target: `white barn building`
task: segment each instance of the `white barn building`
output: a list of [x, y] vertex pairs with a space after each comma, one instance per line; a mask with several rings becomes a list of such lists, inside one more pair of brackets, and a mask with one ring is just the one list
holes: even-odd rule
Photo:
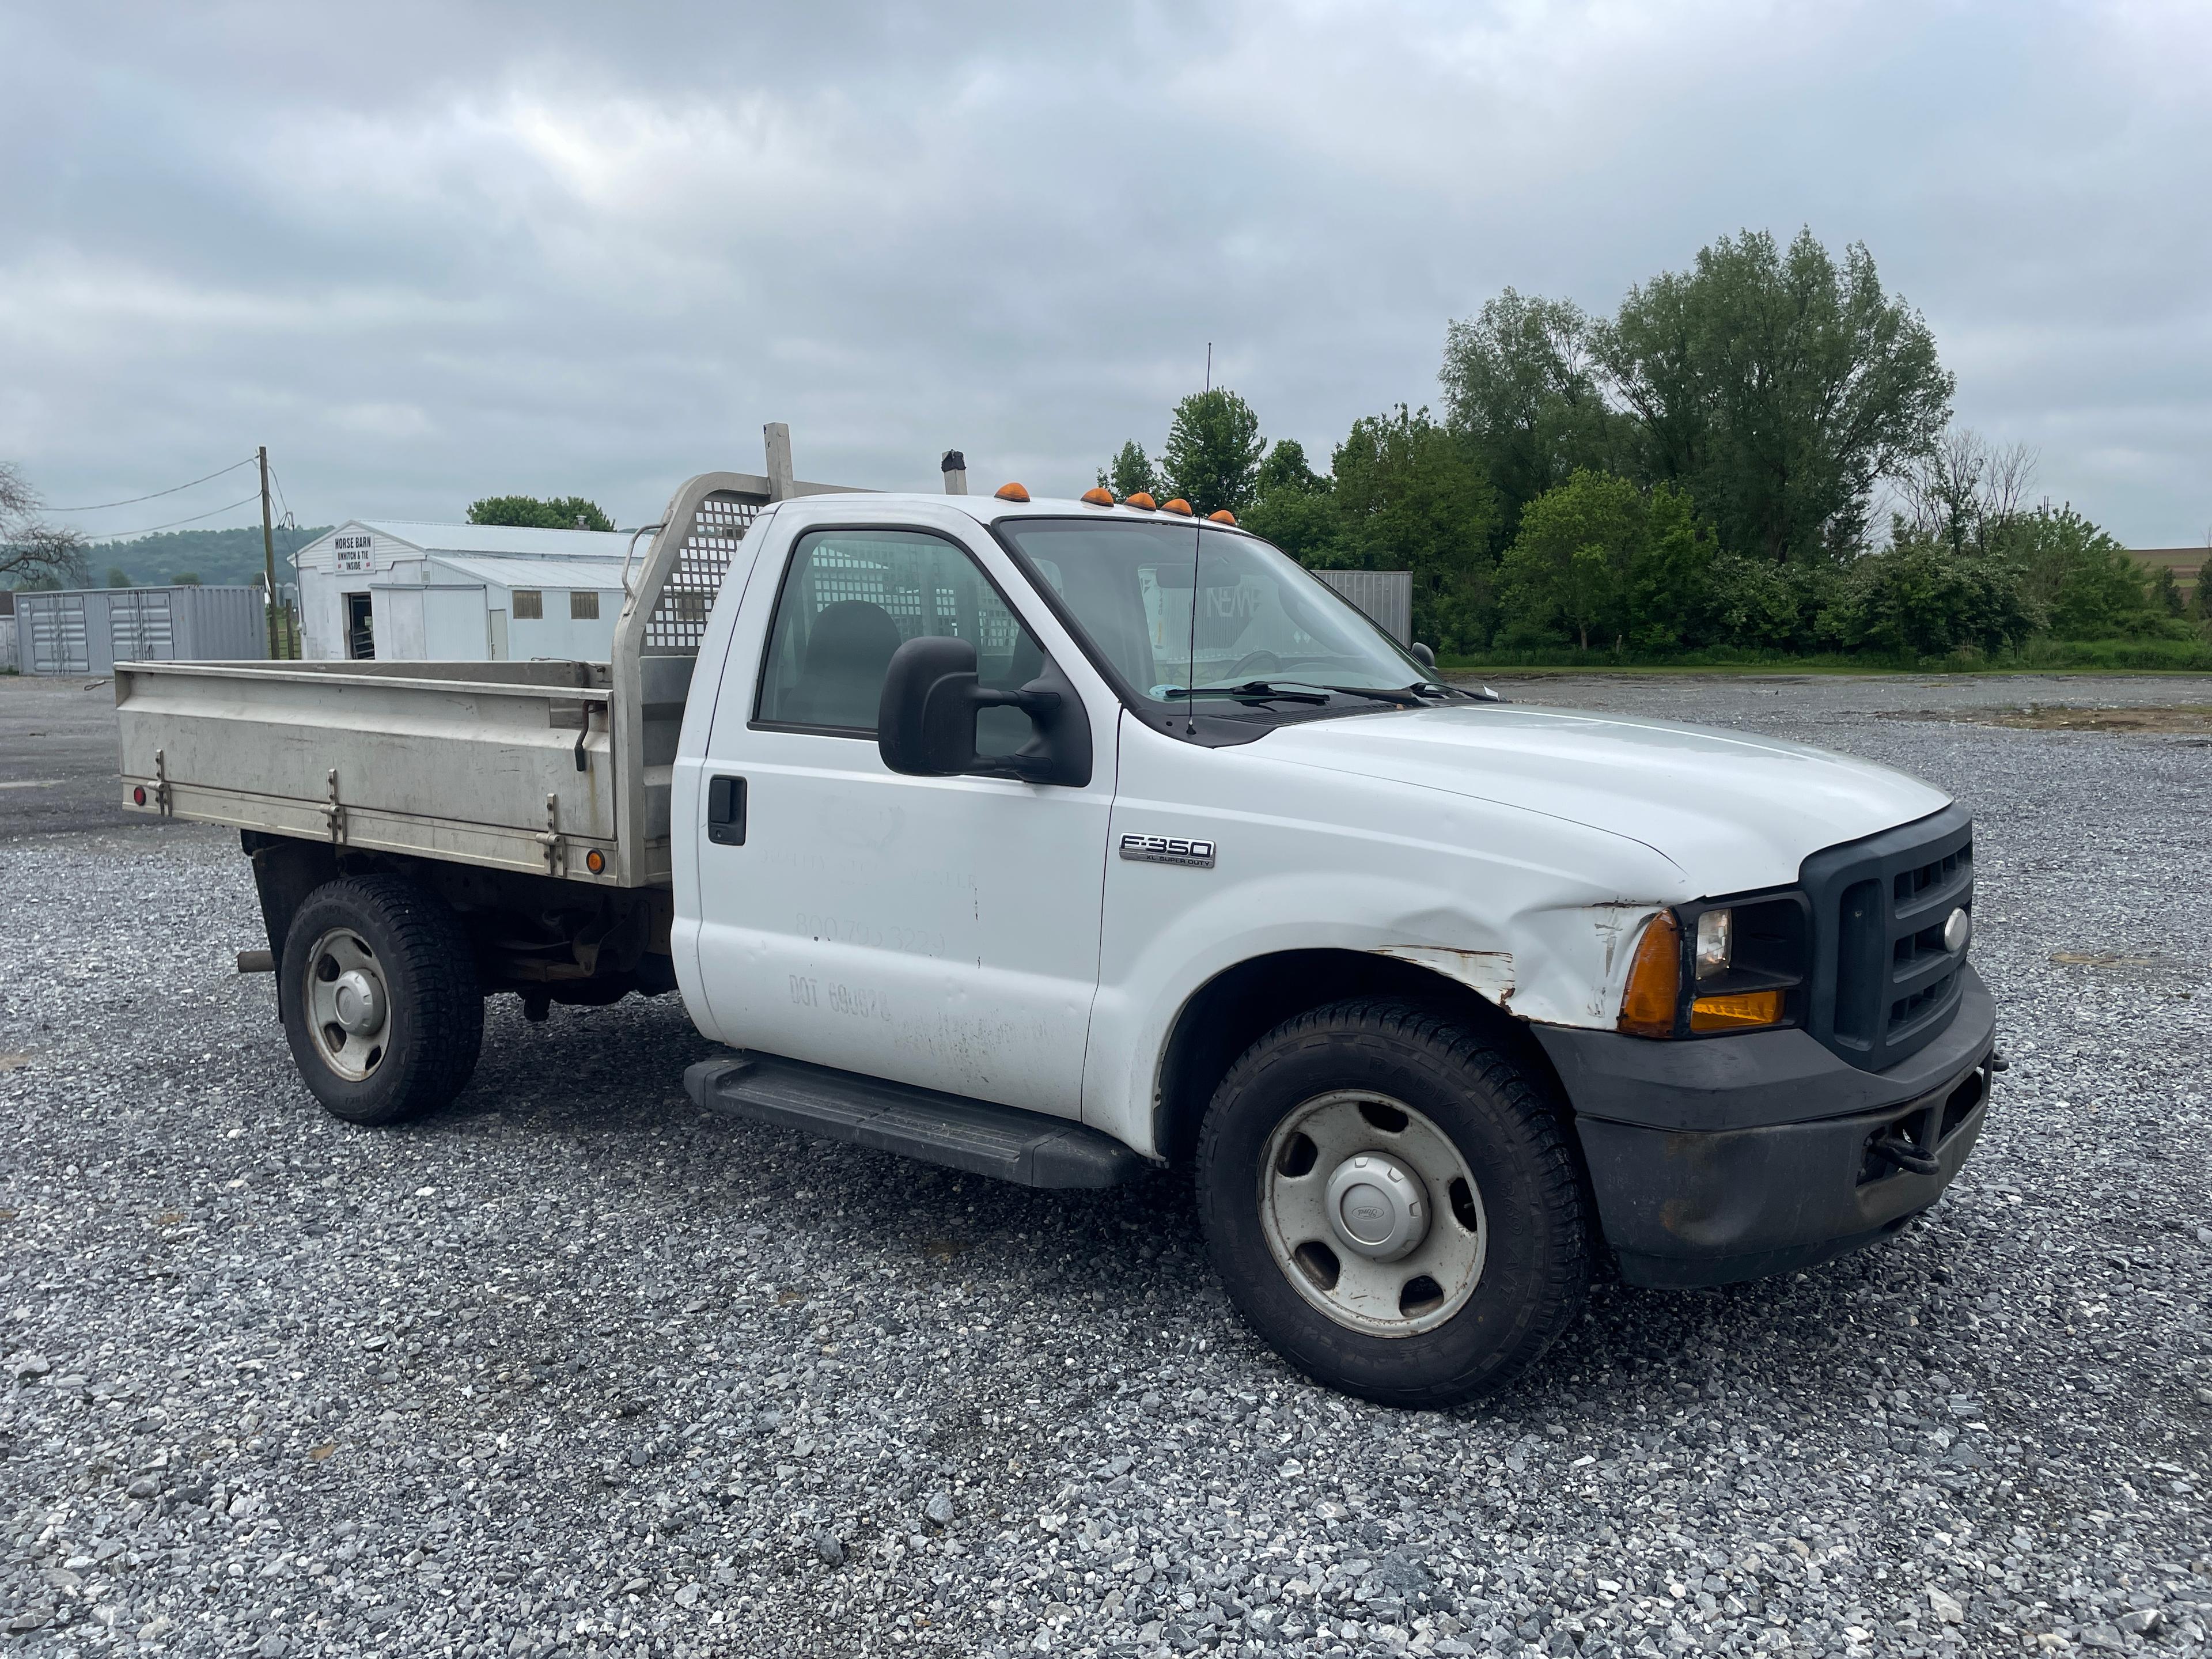
[[485, 660], [546, 659], [608, 661], [621, 605], [623, 566], [632, 539], [629, 533], [352, 519], [298, 552], [301, 654], [309, 659]]

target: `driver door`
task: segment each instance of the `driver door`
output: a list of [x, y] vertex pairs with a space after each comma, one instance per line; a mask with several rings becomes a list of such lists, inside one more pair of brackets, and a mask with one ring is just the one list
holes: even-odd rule
[[[744, 779], [743, 844], [701, 836], [701, 973], [717, 1026], [734, 1042], [808, 1061], [1068, 1117], [1077, 1116], [1097, 959], [1113, 768], [1109, 742], [1084, 787], [970, 776], [917, 777], [891, 774], [877, 751], [875, 725], [884, 670], [899, 643], [925, 635], [963, 638], [975, 644], [983, 684], [1012, 690], [1038, 674], [1044, 649], [972, 550], [942, 532], [872, 526], [806, 531], [795, 538], [777, 582], [754, 584], [737, 639], [758, 641], [762, 672], [756, 684], [725, 678], [708, 744], [707, 775]], [[977, 735], [981, 753], [1012, 753], [1030, 738], [1030, 722], [1018, 709], [984, 710]]]

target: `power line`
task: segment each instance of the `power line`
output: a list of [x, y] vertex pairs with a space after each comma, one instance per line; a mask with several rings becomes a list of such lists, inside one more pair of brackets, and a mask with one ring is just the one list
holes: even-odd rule
[[258, 491], [240, 500], [210, 512], [146, 529], [101, 537], [101, 542], [128, 540], [192, 523], [258, 501], [260, 495]]
[[[285, 516], [287, 520], [293, 520], [293, 515], [276, 466], [272, 460], [270, 464], [270, 474]], [[296, 528], [296, 520], [293, 520], [293, 526]]]
[[179, 492], [252, 464], [255, 458], [248, 458], [188, 483], [144, 495], [109, 503], [64, 507], [41, 507], [40, 511], [49, 513], [76, 513], [98, 511], [117, 507], [133, 504]]

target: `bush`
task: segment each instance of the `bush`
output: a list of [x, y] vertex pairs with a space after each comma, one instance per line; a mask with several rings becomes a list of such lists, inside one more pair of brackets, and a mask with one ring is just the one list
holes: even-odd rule
[[1905, 541], [1850, 566], [1834, 605], [1826, 612], [1823, 630], [1845, 648], [1911, 656], [1943, 655], [1966, 646], [1991, 655], [2018, 645], [2039, 630], [2042, 617], [2026, 593], [2025, 573], [2020, 565], [1995, 555], [1960, 552], [1933, 538]]

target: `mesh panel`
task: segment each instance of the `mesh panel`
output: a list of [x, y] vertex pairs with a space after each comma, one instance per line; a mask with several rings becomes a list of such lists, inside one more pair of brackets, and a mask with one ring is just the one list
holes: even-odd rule
[[1013, 652], [1019, 626], [991, 591], [978, 583], [966, 599], [955, 587], [933, 581], [925, 586], [913, 572], [902, 582], [861, 542], [850, 548], [829, 544], [813, 549], [809, 562], [814, 612], [843, 600], [860, 600], [881, 606], [897, 623], [902, 640], [932, 635], [973, 637], [981, 658], [1005, 657]]
[[762, 510], [758, 502], [718, 492], [702, 501], [681, 546], [645, 630], [644, 649], [660, 653], [696, 654], [702, 642], [708, 613], [738, 544]]

